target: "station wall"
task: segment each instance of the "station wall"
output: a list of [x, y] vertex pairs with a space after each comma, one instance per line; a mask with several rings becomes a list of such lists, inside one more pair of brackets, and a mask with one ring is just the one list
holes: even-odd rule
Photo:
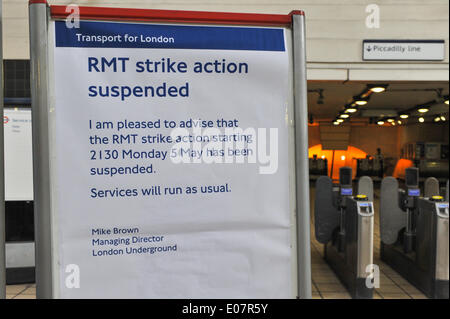
[[405, 143], [423, 141], [432, 142], [436, 142], [449, 143], [449, 122], [447, 121], [444, 123], [439, 124], [433, 123], [420, 123], [406, 126], [401, 128], [399, 137], [400, 147], [402, 147]]
[[[57, 0], [49, 0], [49, 4], [76, 4], [90, 6], [134, 7], [158, 9], [193, 10], [224, 11], [228, 12], [287, 13], [294, 9], [305, 10], [307, 22], [307, 36], [308, 80], [391, 80], [448, 81], [449, 0], [400, 0], [396, 1], [384, 0], [225, 0]], [[362, 63], [362, 39], [444, 39], [446, 43], [446, 56], [444, 61], [429, 63], [380, 63], [376, 62]], [[28, 30], [28, 0], [3, 0], [3, 43], [5, 59], [29, 59]], [[380, 21], [379, 28], [367, 28], [366, 21], [368, 14], [365, 8], [370, 4], [378, 4], [380, 11]]]
[[320, 133], [319, 129], [319, 125], [313, 125], [315, 126], [309, 125], [308, 128], [308, 141], [309, 147], [315, 146], [316, 145], [321, 144]]
[[[381, 148], [382, 154], [386, 157], [398, 158], [400, 150], [400, 147], [398, 143], [399, 133], [399, 127], [389, 127], [385, 126], [381, 127], [379, 126], [372, 125], [368, 126], [351, 126], [349, 145], [357, 148], [363, 151], [369, 155], [375, 155], [377, 151], [377, 148]], [[309, 126], [309, 147], [321, 144], [319, 129], [319, 125], [315, 126]]]
[[375, 155], [377, 152], [377, 148], [380, 148], [384, 157], [398, 158], [399, 153], [398, 142], [399, 127], [395, 127], [379, 126], [372, 125], [368, 126], [360, 126], [352, 127], [350, 138], [350, 145], [358, 148], [370, 155]]

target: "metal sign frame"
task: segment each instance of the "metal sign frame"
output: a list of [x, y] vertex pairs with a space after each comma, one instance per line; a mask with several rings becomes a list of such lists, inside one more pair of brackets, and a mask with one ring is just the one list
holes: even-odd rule
[[[4, 126], [2, 122], [0, 129], [0, 299], [6, 299], [6, 246], [5, 239], [6, 241], [5, 216], [5, 195], [4, 172]], [[1, 76], [0, 84], [0, 114], [3, 122], [3, 112], [4, 107], [3, 90], [3, 58], [2, 35], [2, 3], [0, 0], [0, 78]]]
[[[292, 248], [295, 261], [293, 272], [297, 280], [293, 297], [302, 298], [311, 298], [310, 224], [308, 140], [305, 29], [305, 19], [303, 11], [294, 11], [287, 15], [207, 12], [87, 7], [80, 7], [80, 20], [98, 20], [107, 21], [176, 23], [210, 25], [273, 26], [286, 28], [291, 36], [288, 42], [290, 71], [293, 105], [288, 127], [290, 133], [289, 150], [290, 169], [292, 173], [290, 178], [291, 190], [291, 220], [295, 233], [292, 239]], [[51, 69], [49, 44], [49, 21], [67, 18], [66, 6], [49, 6], [45, 0], [29, 0], [32, 108], [33, 130], [33, 150], [36, 246], [36, 278], [37, 298], [57, 298], [57, 271], [55, 261], [56, 247], [55, 240], [52, 236], [56, 227], [52, 211], [54, 204], [51, 163], [52, 159], [51, 149], [54, 113], [52, 102], [54, 94], [51, 82]]]

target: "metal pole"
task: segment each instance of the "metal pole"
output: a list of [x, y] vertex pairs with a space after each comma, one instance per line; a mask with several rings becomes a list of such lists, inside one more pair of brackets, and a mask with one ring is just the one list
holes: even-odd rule
[[308, 135], [308, 123], [306, 69], [305, 22], [305, 18], [303, 14], [293, 14], [293, 46], [294, 68], [294, 102], [295, 124], [296, 170], [296, 188], [297, 226], [298, 274], [298, 297], [304, 299], [311, 299], [311, 279], [310, 226], [310, 209], [309, 186]]
[[410, 208], [406, 208], [406, 227], [404, 235], [404, 252], [409, 254], [412, 250], [413, 246], [413, 235], [414, 237], [413, 230], [413, 220], [412, 211]]
[[29, 10], [29, 23], [30, 45], [32, 113], [33, 157], [34, 212], [35, 230], [36, 282], [36, 298], [52, 298], [52, 271], [51, 238], [51, 214], [49, 148], [49, 127], [48, 118], [49, 112], [48, 93], [48, 35], [47, 4], [30, 1]]
[[332, 161], [331, 166], [330, 177], [332, 181], [333, 179], [334, 163], [335, 155], [335, 150], [333, 150], [332, 155]]
[[[0, 125], [0, 299], [6, 299], [6, 263], [5, 242], [6, 238], [5, 219], [5, 199], [4, 176], [4, 124]], [[0, 92], [0, 114], [3, 122], [4, 107], [3, 104], [4, 103], [3, 96], [3, 62], [2, 39], [2, 1], [0, 0], [0, 75], [1, 79]]]
[[[344, 252], [345, 248], [345, 240], [346, 236], [345, 225], [345, 218], [346, 216], [345, 211], [345, 207], [341, 206], [343, 205], [341, 203], [340, 212], [340, 227], [338, 235], [338, 251], [340, 252]], [[347, 200], [345, 199], [347, 198], [340, 199], [344, 201]]]

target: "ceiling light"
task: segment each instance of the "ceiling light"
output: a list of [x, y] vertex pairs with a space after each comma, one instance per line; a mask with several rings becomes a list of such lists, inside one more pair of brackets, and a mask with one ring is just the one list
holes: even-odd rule
[[383, 121], [378, 121], [377, 124], [381, 126], [382, 124], [383, 126], [385, 122]]
[[407, 114], [402, 114], [401, 113], [400, 118], [405, 119], [406, 119], [410, 116]]
[[339, 125], [341, 123], [336, 121], [335, 121], [334, 120], [333, 125]]
[[341, 123], [345, 121], [342, 119], [337, 119], [336, 122]]
[[449, 105], [449, 96], [447, 95], [448, 96], [444, 96], [444, 103], [448, 105]]
[[359, 106], [366, 105], [368, 102], [369, 98], [368, 96], [358, 95], [357, 96], [353, 96], [353, 101], [352, 105], [354, 104]]
[[429, 111], [429, 109], [424, 107], [419, 109], [418, 108], [418, 112], [423, 113], [425, 113]]
[[422, 117], [421, 117], [418, 119], [420, 123], [422, 123], [426, 120]]
[[344, 118], [349, 118], [350, 115], [348, 114], [340, 114], [340, 118], [346, 119]]
[[383, 87], [374, 87], [369, 90], [375, 93], [380, 93], [385, 91], [386, 89]]
[[387, 119], [387, 122], [391, 122], [390, 123], [394, 122], [394, 119]]
[[434, 119], [435, 122], [439, 122], [441, 119], [439, 116]]
[[446, 117], [445, 116], [441, 116], [440, 118], [442, 121], [446, 121]]
[[397, 122], [400, 126], [402, 123], [402, 121], [398, 120]]
[[367, 100], [359, 99], [360, 100], [356, 100], [355, 102], [358, 106], [362, 106], [367, 104], [368, 102]]
[[369, 90], [373, 92], [374, 93], [380, 93], [385, 91], [387, 87], [387, 85], [372, 85], [374, 86], [369, 86]]
[[345, 112], [348, 113], [353, 113], [357, 112], [357, 108], [354, 107], [350, 107], [346, 109]]

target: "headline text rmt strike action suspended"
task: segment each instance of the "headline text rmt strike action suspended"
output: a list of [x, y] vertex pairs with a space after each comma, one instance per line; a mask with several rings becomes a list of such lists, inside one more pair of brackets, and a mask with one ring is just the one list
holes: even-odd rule
[[[164, 82], [157, 85], [134, 86], [120, 85], [111, 86], [93, 85], [88, 87], [89, 97], [107, 97], [120, 98], [123, 102], [126, 98], [133, 97], [189, 97], [189, 83], [187, 82], [180, 86], [173, 86]], [[162, 58], [159, 60], [153, 60], [149, 59], [135, 62], [134, 72], [138, 73], [188, 73], [188, 63], [181, 61], [174, 61], [170, 58]], [[244, 62], [228, 62], [224, 59], [218, 60], [207, 62], [195, 62], [191, 71], [197, 74], [205, 73], [226, 74], [248, 74], [248, 64]], [[108, 59], [104, 57], [99, 58], [95, 57], [88, 57], [88, 72], [126, 72], [131, 58], [125, 57], [116, 57]]]

